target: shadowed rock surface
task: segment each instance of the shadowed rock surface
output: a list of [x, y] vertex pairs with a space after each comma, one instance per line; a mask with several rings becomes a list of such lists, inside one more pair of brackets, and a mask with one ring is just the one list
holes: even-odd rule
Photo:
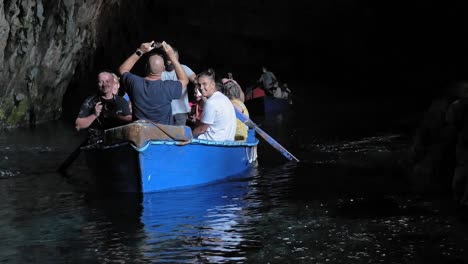
[[101, 14], [112, 2], [105, 4], [101, 1], [69, 1], [23, 1], [13, 0], [0, 2], [0, 78], [0, 127], [34, 126], [36, 122], [41, 122], [57, 119], [61, 116], [62, 108], [62, 98], [74, 75], [77, 67], [82, 60], [93, 53], [96, 47], [97, 26]]
[[[303, 98], [327, 95], [331, 98], [355, 98], [386, 101], [375, 110], [384, 113], [392, 113], [398, 104], [400, 112], [423, 112], [448, 82], [463, 78], [467, 70], [465, 46], [465, 7], [460, 3], [445, 5], [433, 1], [425, 4], [422, 10], [420, 3], [403, 3], [381, 4], [352, 1], [330, 2], [293, 1], [274, 3], [263, 1], [173, 1], [169, 2], [150, 0], [133, 1], [127, 0], [99, 0], [95, 1], [75, 0], [32, 0], [28, 1], [8, 0], [0, 4], [0, 127], [26, 126], [62, 117], [73, 120], [83, 99], [94, 91], [96, 74], [99, 70], [108, 69], [115, 71], [125, 58], [135, 50], [141, 42], [152, 40], [166, 40], [180, 50], [182, 62], [197, 72], [213, 67], [220, 78], [230, 71], [243, 87], [254, 84], [260, 74], [260, 67], [264, 65], [271, 69], [282, 82], [287, 82], [294, 93]], [[135, 73], [143, 72], [143, 64], [137, 63]]]

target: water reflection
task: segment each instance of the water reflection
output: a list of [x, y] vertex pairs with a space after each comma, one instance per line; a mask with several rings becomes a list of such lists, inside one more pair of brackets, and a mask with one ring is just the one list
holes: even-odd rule
[[249, 191], [249, 178], [242, 180], [230, 181], [181, 190], [146, 194], [143, 199], [143, 210], [141, 218], [147, 238], [144, 243], [143, 256], [155, 262], [163, 262], [168, 261], [193, 263], [195, 261], [221, 262], [240, 261], [244, 259], [240, 245], [245, 240], [243, 234], [251, 228], [249, 224], [251, 218], [245, 211], [248, 202], [243, 198]]
[[67, 179], [56, 173], [55, 169], [80, 142], [71, 132], [55, 125], [39, 127], [34, 131], [19, 130], [14, 133], [0, 133], [0, 262], [17, 264], [32, 263], [224, 263], [465, 263], [468, 258], [466, 228], [459, 220], [451, 207], [450, 197], [434, 197], [413, 194], [405, 174], [404, 153], [408, 146], [406, 138], [393, 135], [366, 136], [350, 139], [317, 136], [323, 127], [317, 126], [313, 132], [289, 124], [290, 116], [277, 119], [253, 120], [300, 159], [301, 163], [288, 162], [263, 140], [259, 147], [259, 166], [243, 178], [193, 188], [135, 196], [101, 196], [88, 193], [89, 188], [78, 180], [85, 181], [89, 175], [84, 159], [78, 159], [71, 167]]

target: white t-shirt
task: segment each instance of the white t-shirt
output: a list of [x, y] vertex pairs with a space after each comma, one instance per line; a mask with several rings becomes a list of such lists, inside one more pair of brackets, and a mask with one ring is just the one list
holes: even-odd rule
[[231, 102], [225, 95], [220, 92], [216, 91], [213, 95], [209, 97], [205, 103], [202, 114], [201, 118], [201, 122], [209, 125], [209, 126], [206, 132], [198, 136], [198, 139], [202, 139], [220, 141], [231, 140], [232, 142], [235, 138], [236, 126], [236, 116], [234, 108]]
[[[186, 87], [184, 87], [181, 98], [180, 99], [172, 100], [171, 105], [172, 109], [172, 113], [173, 115], [181, 113], [187, 113], [191, 110], [189, 105], [188, 94]], [[163, 71], [161, 77], [162, 80], [178, 80], [175, 70], [169, 72], [167, 71]], [[188, 66], [181, 64], [182, 67], [188, 77], [194, 74], [194, 73]]]

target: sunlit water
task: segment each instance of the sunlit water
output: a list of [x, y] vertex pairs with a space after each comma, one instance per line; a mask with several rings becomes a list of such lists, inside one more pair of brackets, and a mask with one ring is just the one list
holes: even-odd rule
[[289, 162], [263, 140], [260, 144], [258, 165], [241, 178], [192, 188], [147, 194], [143, 196], [103, 196], [88, 192], [89, 174], [82, 156], [72, 164], [66, 176], [56, 173], [57, 168], [73, 149], [81, 143], [84, 138], [62, 123], [52, 123], [38, 126], [35, 130], [21, 129], [0, 134], [0, 263], [241, 263], [465, 263], [468, 259], [466, 227], [456, 212], [448, 195], [415, 193], [412, 188], [413, 182], [406, 177], [407, 167], [405, 155], [410, 140], [407, 136], [389, 133], [369, 134], [342, 130], [342, 134], [353, 134], [348, 138], [329, 133], [337, 127], [323, 124], [310, 130], [296, 123], [288, 114], [266, 118], [258, 117], [254, 121], [302, 161], [299, 163]]

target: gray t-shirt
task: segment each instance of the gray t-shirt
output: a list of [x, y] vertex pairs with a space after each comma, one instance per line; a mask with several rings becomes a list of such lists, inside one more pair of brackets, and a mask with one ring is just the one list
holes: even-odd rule
[[[188, 93], [186, 87], [185, 88], [180, 99], [176, 99], [171, 102], [172, 112], [173, 116], [174, 114], [185, 113], [189, 113], [191, 109], [190, 109], [188, 97]], [[161, 76], [162, 81], [163, 80], [178, 80], [175, 70], [169, 72], [168, 71], [164, 71]], [[181, 64], [181, 65], [187, 76], [190, 76], [194, 74], [194, 73], [188, 66]]]

